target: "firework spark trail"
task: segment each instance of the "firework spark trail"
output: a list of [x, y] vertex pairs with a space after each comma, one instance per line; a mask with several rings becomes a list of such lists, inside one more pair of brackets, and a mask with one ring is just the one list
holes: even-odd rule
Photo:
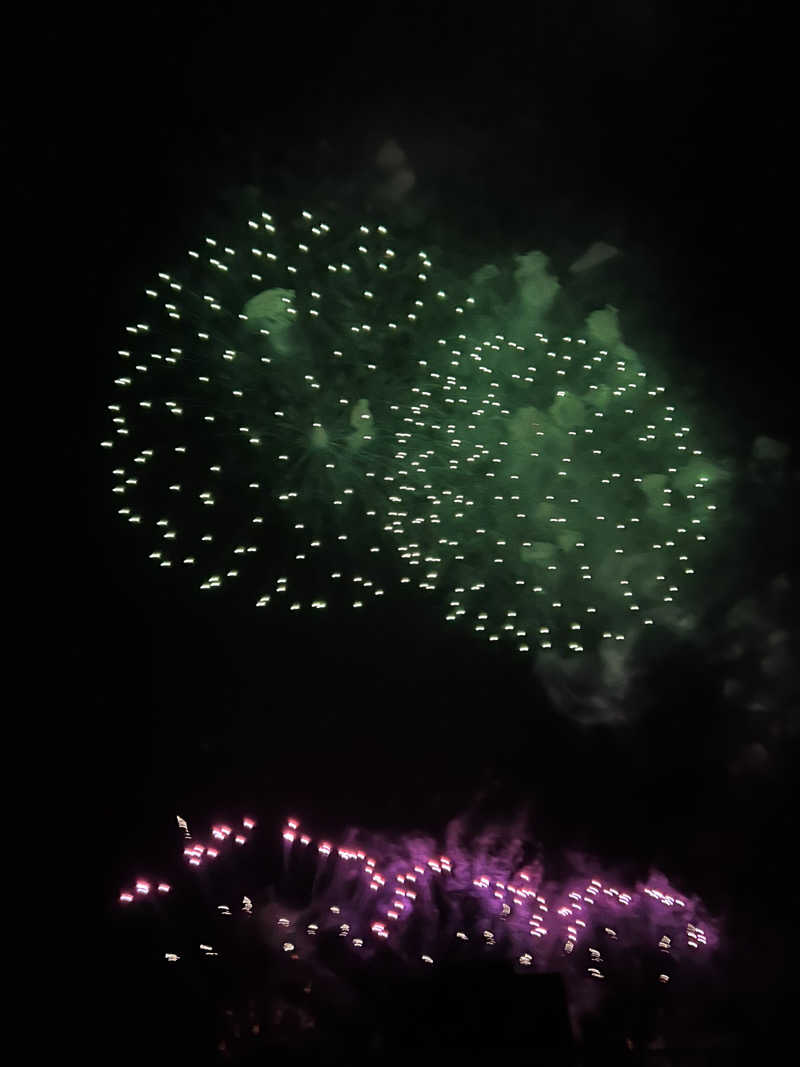
[[[702, 966], [702, 957], [719, 945], [719, 930], [697, 898], [679, 893], [660, 872], [652, 871], [646, 881], [627, 888], [603, 870], [601, 863], [576, 853], [566, 855], [569, 872], [559, 879], [548, 878], [540, 856], [528, 857], [517, 828], [492, 827], [478, 836], [468, 834], [463, 819], [449, 823], [441, 850], [432, 839], [413, 834], [394, 839], [350, 832], [342, 843], [311, 837], [294, 817], [282, 827], [283, 875], [277, 874], [292, 900], [283, 902], [273, 888], [266, 897], [264, 884], [253, 886], [237, 900], [216, 901], [205, 921], [210, 932], [218, 921], [235, 918], [255, 923], [245, 937], [265, 942], [271, 950], [314, 964], [317, 942], [329, 934], [342, 939], [360, 959], [369, 959], [381, 945], [388, 946], [409, 966], [430, 965], [496, 949], [513, 967], [562, 972], [568, 983], [606, 979], [606, 955], [611, 955], [619, 969], [618, 951], [658, 953], [659, 962], [650, 979], [665, 986], [679, 970]], [[256, 822], [247, 816], [237, 828], [225, 823], [213, 826], [208, 845], [190, 840], [185, 822], [178, 819], [184, 836], [183, 859], [188, 868], [199, 872], [219, 864], [232, 852], [248, 844]], [[137, 908], [151, 896], [172, 894], [171, 882], [142, 877], [119, 895], [120, 906]], [[217, 955], [216, 936], [211, 932], [197, 937], [191, 954]], [[182, 954], [165, 945], [164, 959], [178, 964]]]
[[244, 584], [257, 606], [280, 603], [295, 612], [316, 612], [335, 606], [364, 610], [404, 584], [440, 598], [446, 620], [525, 653], [575, 655], [634, 636], [641, 626], [685, 627], [706, 595], [701, 578], [718, 507], [724, 508], [728, 473], [708, 460], [694, 433], [621, 335], [616, 308], [591, 313], [582, 338], [546, 325], [560, 286], [539, 251], [516, 257], [511, 301], [497, 297], [498, 268], [484, 268], [462, 282], [433, 262], [427, 251], [381, 226], [332, 227], [306, 212], [282, 228], [265, 212], [246, 221], [245, 237], [229, 244], [208, 236], [177, 274], [162, 272], [147, 291], [148, 309], [127, 330], [107, 437], [121, 518], [147, 534], [150, 559], [159, 567], [188, 571], [205, 593]]

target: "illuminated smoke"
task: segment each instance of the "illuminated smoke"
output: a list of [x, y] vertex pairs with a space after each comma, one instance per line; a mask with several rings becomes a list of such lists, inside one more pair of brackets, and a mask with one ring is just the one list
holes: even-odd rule
[[575, 333], [553, 323], [561, 285], [539, 250], [458, 277], [405, 231], [394, 236], [383, 225], [328, 222], [306, 211], [283, 223], [264, 211], [243, 220], [230, 239], [208, 235], [191, 248], [184, 264], [155, 276], [119, 350], [107, 439], [120, 518], [133, 527], [154, 567], [184, 573], [204, 596], [241, 595], [258, 608], [316, 614], [342, 609], [360, 612], [391, 604], [405, 585], [431, 600], [448, 625], [557, 666], [599, 653], [607, 675], [620, 660], [615, 643], [633, 645], [646, 627], [665, 634], [691, 631], [712, 591], [703, 578], [720, 509], [725, 510], [730, 474], [707, 456], [700, 437], [673, 402], [663, 376], [623, 340], [620, 312], [611, 306], [595, 310]]

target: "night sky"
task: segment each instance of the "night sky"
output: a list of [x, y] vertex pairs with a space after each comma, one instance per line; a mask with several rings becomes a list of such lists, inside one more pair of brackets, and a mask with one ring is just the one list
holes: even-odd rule
[[[317, 5], [134, 5], [123, 16], [73, 24], [67, 83], [76, 105], [48, 137], [54, 162], [85, 203], [84, 232], [89, 274], [77, 320], [87, 334], [70, 384], [72, 419], [65, 444], [74, 472], [74, 557], [82, 560], [83, 624], [65, 635], [82, 732], [101, 756], [88, 764], [103, 863], [98, 900], [108, 925], [109, 966], [125, 988], [115, 915], [117, 893], [139, 869], [176, 849], [175, 813], [205, 825], [209, 819], [251, 810], [268, 829], [291, 813], [329, 835], [350, 824], [388, 833], [440, 828], [485, 789], [487, 810], [501, 818], [530, 801], [538, 838], [553, 850], [571, 845], [645, 872], [651, 863], [693, 888], [730, 926], [729, 1015], [715, 1027], [732, 1042], [759, 1049], [783, 1014], [793, 893], [779, 887], [790, 865], [792, 779], [798, 763], [792, 501], [796, 484], [794, 239], [791, 233], [787, 28], [752, 4], [705, 2], [699, 13], [664, 3], [559, 3], [495, 7], [442, 4]], [[451, 253], [455, 267], [542, 248], [560, 277], [593, 242], [607, 242], [619, 253], [577, 288], [577, 307], [595, 298], [618, 305], [635, 349], [663, 356], [676, 392], [716, 436], [718, 452], [741, 474], [713, 580], [719, 592], [699, 630], [651, 650], [624, 694], [584, 676], [570, 691], [551, 684], [522, 659], [445, 628], [432, 608], [402, 604], [377, 616], [292, 620], [228, 600], [212, 602], [152, 566], [115, 514], [103, 439], [117, 349], [136, 293], [195, 240], [211, 210], [223, 216], [247, 185], [299, 209], [327, 202], [387, 208]], [[377, 157], [390, 141], [402, 148], [412, 187], [393, 196]], [[113, 1063], [120, 1020], [137, 1018], [110, 1010], [95, 1035]], [[752, 444], [761, 436], [788, 446], [779, 460], [755, 461]]]

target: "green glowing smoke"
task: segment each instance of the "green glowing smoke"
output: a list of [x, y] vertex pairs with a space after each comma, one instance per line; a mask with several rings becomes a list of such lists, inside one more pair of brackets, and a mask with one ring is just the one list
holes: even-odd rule
[[330, 225], [306, 212], [281, 226], [266, 212], [244, 220], [236, 239], [207, 238], [192, 249], [184, 266], [158, 276], [147, 290], [149, 305], [121, 348], [109, 441], [122, 517], [142, 530], [157, 566], [188, 571], [203, 591], [244, 586], [261, 607], [279, 600], [301, 612], [339, 602], [366, 609], [391, 586], [410, 584], [433, 596], [449, 622], [527, 653], [549, 648], [574, 655], [629, 636], [644, 626], [670, 626], [703, 596], [703, 569], [725, 500], [727, 473], [707, 459], [693, 428], [680, 416], [659, 374], [623, 341], [620, 313], [610, 306], [593, 311], [577, 334], [552, 327], [560, 285], [542, 251], [515, 257], [514, 267], [485, 266], [461, 281], [407, 237], [394, 237], [381, 225]]

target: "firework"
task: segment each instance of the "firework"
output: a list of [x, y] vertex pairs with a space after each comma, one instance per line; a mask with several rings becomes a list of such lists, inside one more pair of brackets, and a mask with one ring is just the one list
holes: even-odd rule
[[[169, 967], [223, 966], [233, 977], [227, 989], [238, 988], [240, 1000], [242, 975], [251, 985], [243, 1002], [251, 1003], [267, 988], [260, 1007], [269, 1014], [278, 995], [274, 980], [279, 975], [281, 989], [294, 988], [312, 1016], [316, 1002], [311, 993], [351, 1004], [359, 975], [379, 984], [401, 966], [413, 982], [436, 968], [452, 976], [462, 968], [493, 961], [516, 974], [561, 974], [573, 1006], [587, 1011], [602, 1003], [608, 986], [629, 996], [634, 985], [639, 997], [687, 996], [719, 944], [719, 929], [697, 898], [679, 891], [658, 871], [631, 886], [609, 874], [597, 860], [571, 852], [562, 857], [557, 875], [550, 874], [522, 819], [510, 826], [485, 826], [478, 832], [469, 830], [466, 819], [453, 819], [439, 842], [418, 833], [393, 838], [351, 830], [339, 841], [315, 837], [293, 816], [274, 832], [274, 841], [251, 842], [256, 823], [252, 818], [213, 826], [207, 843], [183, 841], [183, 869], [161, 885], [182, 884], [181, 893], [154, 903], [139, 886], [157, 884], [155, 877], [143, 876], [119, 895], [121, 909], [157, 908], [161, 915], [159, 956]], [[249, 849], [256, 849], [243, 871], [239, 865]], [[189, 926], [180, 917], [187, 908], [193, 916]], [[199, 910], [192, 908], [198, 897], [204, 902]]]
[[240, 588], [253, 605], [311, 613], [335, 607], [366, 611], [407, 585], [435, 599], [447, 622], [524, 653], [577, 655], [632, 636], [643, 626], [679, 627], [702, 598], [703, 569], [718, 508], [724, 509], [727, 473], [708, 458], [660, 379], [623, 340], [615, 307], [590, 313], [580, 336], [552, 325], [559, 284], [541, 251], [518, 257], [508, 270], [487, 266], [460, 279], [404, 234], [392, 235], [384, 225], [330, 224], [306, 211], [282, 225], [267, 211], [249, 217], [230, 240], [207, 235], [173, 273], [160, 272], [146, 290], [147, 303], [119, 351], [108, 438], [119, 517], [139, 530], [153, 566], [187, 573], [205, 596]]

